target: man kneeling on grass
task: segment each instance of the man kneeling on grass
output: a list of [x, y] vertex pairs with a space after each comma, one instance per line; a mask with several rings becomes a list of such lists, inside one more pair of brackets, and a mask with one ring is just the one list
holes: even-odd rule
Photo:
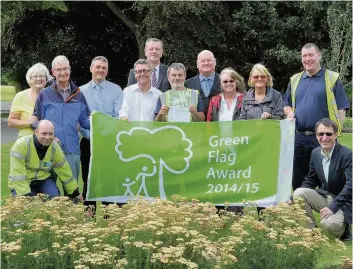
[[316, 225], [312, 210], [320, 213], [321, 222], [322, 228], [326, 230], [331, 234], [341, 238], [341, 240], [347, 240], [351, 239], [349, 227], [352, 223], [352, 150], [339, 144], [336, 140], [337, 139], [338, 127], [336, 123], [328, 118], [324, 118], [317, 122], [315, 129], [317, 141], [321, 145], [312, 151], [309, 167], [309, 172], [300, 188], [296, 189], [293, 194], [293, 197], [303, 197], [307, 213], [311, 220], [309, 228], [315, 227]]
[[40, 193], [46, 194], [51, 199], [60, 195], [59, 190], [51, 177], [52, 168], [71, 197], [82, 201], [82, 197], [79, 192], [77, 182], [73, 176], [69, 165], [60, 146], [54, 139], [54, 125], [49, 120], [42, 120], [38, 124], [34, 135], [25, 136], [17, 140], [10, 150], [10, 171], [8, 185], [13, 196], [21, 195], [28, 196], [34, 196]]

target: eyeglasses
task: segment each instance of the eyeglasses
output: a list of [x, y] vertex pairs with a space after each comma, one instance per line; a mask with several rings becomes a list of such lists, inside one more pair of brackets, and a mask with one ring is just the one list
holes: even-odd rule
[[135, 73], [138, 74], [143, 74], [141, 73], [148, 74], [150, 71], [150, 69], [143, 69], [141, 70], [135, 70]]
[[265, 79], [268, 77], [264, 75], [256, 75], [251, 77], [256, 80], [260, 78], [261, 79]]
[[71, 69], [69, 68], [71, 67], [62, 67], [64, 68], [59, 68], [53, 69], [56, 71], [60, 73], [61, 72], [65, 72]]
[[32, 78], [30, 79], [44, 79], [47, 77], [44, 75], [35, 75], [30, 77]]
[[226, 84], [231, 83], [231, 84], [235, 82], [235, 80], [225, 80], [221, 82], [224, 84]]
[[328, 137], [330, 137], [334, 134], [330, 132], [320, 132], [316, 134], [318, 135], [316, 136], [323, 137], [325, 135]]

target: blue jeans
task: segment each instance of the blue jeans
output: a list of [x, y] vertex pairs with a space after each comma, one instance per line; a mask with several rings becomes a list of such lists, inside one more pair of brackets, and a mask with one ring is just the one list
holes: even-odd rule
[[[64, 153], [67, 161], [68, 162], [71, 169], [73, 175], [76, 180], [77, 182], [78, 180], [80, 169], [80, 155], [75, 153]], [[64, 194], [65, 196], [69, 196], [68, 195], [64, 186], [63, 184]]]
[[[55, 197], [60, 196], [59, 190], [56, 185], [54, 181], [50, 178], [48, 178], [44, 180], [35, 180], [31, 181], [30, 186], [31, 191], [28, 195], [27, 193], [26, 196], [35, 196], [39, 193], [41, 193], [45, 194], [49, 196], [49, 200]], [[14, 197], [17, 195], [16, 191], [12, 188], [11, 192]]]

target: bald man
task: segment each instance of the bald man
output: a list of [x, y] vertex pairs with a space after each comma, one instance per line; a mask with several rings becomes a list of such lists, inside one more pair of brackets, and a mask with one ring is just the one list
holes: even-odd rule
[[197, 66], [199, 73], [198, 75], [192, 78], [188, 79], [185, 83], [185, 87], [191, 89], [196, 89], [200, 91], [200, 95], [203, 102], [203, 105], [205, 117], [207, 116], [208, 108], [210, 99], [221, 92], [221, 88], [220, 83], [219, 74], [215, 72], [216, 63], [216, 59], [211, 51], [207, 50], [203, 50], [198, 54], [197, 61]]
[[71, 198], [82, 200], [82, 197], [79, 192], [77, 182], [73, 176], [69, 165], [60, 146], [54, 139], [54, 124], [48, 120], [42, 120], [37, 125], [34, 135], [25, 136], [18, 139], [12, 147], [10, 151], [10, 173], [8, 179], [8, 186], [13, 196], [34, 196], [40, 193], [46, 194], [51, 199], [60, 195], [57, 187], [51, 176], [51, 170], [53, 169]]

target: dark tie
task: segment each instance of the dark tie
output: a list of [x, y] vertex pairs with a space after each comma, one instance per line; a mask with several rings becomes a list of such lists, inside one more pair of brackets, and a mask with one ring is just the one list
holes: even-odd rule
[[152, 77], [152, 86], [156, 88], [157, 86], [157, 81], [156, 72], [156, 68], [153, 68]]

